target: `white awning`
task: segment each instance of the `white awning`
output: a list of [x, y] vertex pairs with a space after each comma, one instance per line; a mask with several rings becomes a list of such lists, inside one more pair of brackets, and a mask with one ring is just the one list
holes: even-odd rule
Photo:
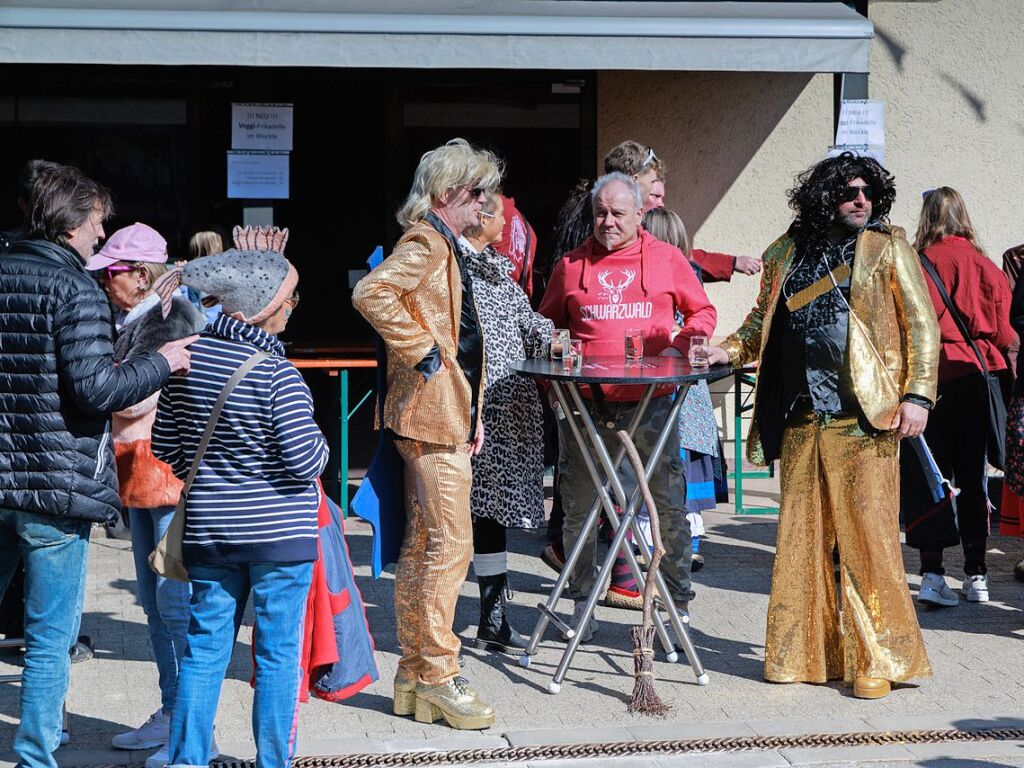
[[831, 72], [868, 72], [873, 25], [841, 2], [651, 2], [567, 0], [221, 0], [3, 0], [0, 9], [0, 63], [361, 67], [395, 68]]

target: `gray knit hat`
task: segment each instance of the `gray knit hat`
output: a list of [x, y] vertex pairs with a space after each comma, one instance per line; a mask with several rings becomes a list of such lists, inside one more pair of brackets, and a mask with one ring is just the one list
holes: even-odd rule
[[171, 295], [178, 284], [185, 284], [218, 298], [224, 314], [251, 324], [256, 324], [271, 316], [294, 292], [299, 277], [293, 265], [279, 253], [273, 251], [230, 249], [221, 253], [193, 260], [183, 267], [172, 271], [178, 275], [178, 280], [169, 274], [153, 285], [162, 296]]

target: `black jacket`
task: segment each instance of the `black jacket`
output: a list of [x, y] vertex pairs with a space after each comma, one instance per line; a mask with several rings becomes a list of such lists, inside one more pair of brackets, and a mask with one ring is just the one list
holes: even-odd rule
[[113, 359], [111, 310], [107, 298], [74, 252], [45, 240], [18, 241], [0, 260], [0, 507], [96, 522], [113, 522], [120, 507], [109, 420], [110, 413], [135, 404], [163, 385], [170, 373], [166, 359], [152, 351], [115, 366]]

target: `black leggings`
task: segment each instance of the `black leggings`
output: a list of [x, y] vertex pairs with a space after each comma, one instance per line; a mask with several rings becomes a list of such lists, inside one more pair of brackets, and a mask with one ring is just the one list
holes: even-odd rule
[[[937, 402], [930, 415], [924, 435], [941, 472], [961, 490], [955, 501], [959, 531], [965, 558], [964, 569], [967, 575], [986, 574], [985, 556], [986, 542], [989, 530], [989, 505], [987, 489], [987, 462], [986, 455], [988, 412], [988, 390], [983, 376], [979, 373], [956, 378], [939, 384]], [[941, 550], [921, 550], [921, 572], [944, 573]]]
[[501, 523], [489, 518], [478, 517], [473, 515], [473, 542], [475, 554], [493, 554], [507, 551], [507, 528]]

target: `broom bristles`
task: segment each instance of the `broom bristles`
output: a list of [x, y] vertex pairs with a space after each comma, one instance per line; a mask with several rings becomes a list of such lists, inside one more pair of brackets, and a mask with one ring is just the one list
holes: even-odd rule
[[653, 655], [654, 626], [633, 626], [630, 630], [633, 647], [635, 677], [633, 693], [628, 706], [628, 712], [663, 717], [671, 711], [671, 707], [662, 701], [654, 688]]

